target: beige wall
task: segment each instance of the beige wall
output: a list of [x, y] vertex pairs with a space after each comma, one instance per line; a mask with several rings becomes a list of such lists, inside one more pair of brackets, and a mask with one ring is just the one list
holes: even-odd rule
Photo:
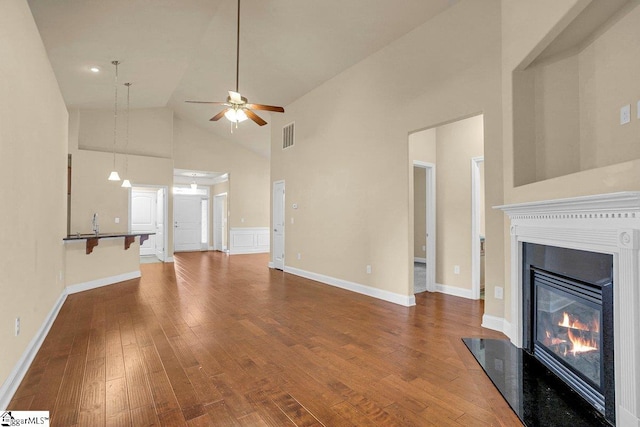
[[[62, 240], [66, 233], [67, 111], [38, 32], [26, 1], [22, 0], [4, 0], [1, 7], [0, 20], [0, 133], [0, 178], [3, 183], [0, 192], [3, 207], [0, 211], [0, 298], [2, 302], [2, 314], [0, 322], [0, 382], [4, 383], [63, 292], [64, 256]], [[14, 337], [14, 321], [17, 316], [21, 318], [21, 334]]]
[[[126, 131], [126, 112], [124, 108], [123, 91], [119, 91], [119, 109], [117, 130], [118, 134], [115, 149], [116, 153], [127, 153], [136, 155], [171, 158], [173, 153], [173, 113], [171, 109], [161, 108], [131, 109], [129, 119], [129, 136], [127, 144]], [[114, 148], [114, 110], [79, 110], [80, 129], [78, 143], [80, 149], [112, 152]], [[122, 166], [123, 157], [118, 155], [118, 167]]]
[[[407, 136], [416, 130], [432, 127], [483, 112], [486, 120], [485, 137], [494, 167], [487, 165], [488, 203], [494, 205], [502, 203], [500, 73], [500, 1], [462, 2], [289, 105], [285, 115], [273, 116], [271, 181], [286, 180], [286, 254], [301, 253], [301, 259], [287, 258], [286, 265], [404, 295], [412, 294], [411, 277], [413, 254], [413, 198]], [[488, 260], [488, 287], [503, 283], [503, 215], [491, 212], [487, 221], [487, 238], [495, 243], [486, 250], [493, 253], [493, 261]], [[282, 150], [278, 143], [282, 126], [293, 121], [296, 125], [296, 142], [293, 148]], [[486, 306], [493, 314], [502, 315], [502, 306], [488, 299]], [[372, 265], [372, 274], [366, 274], [366, 265]], [[292, 210], [292, 203], [298, 203], [298, 210]]]
[[[632, 190], [640, 190], [640, 158], [628, 159], [616, 164], [602, 166], [521, 186], [514, 185], [514, 168], [523, 163], [526, 156], [531, 155], [518, 149], [519, 130], [513, 127], [513, 114], [521, 100], [513, 97], [513, 70], [533, 60], [562, 29], [569, 23], [588, 5], [589, 1], [573, 1], [559, 2], [548, 0], [537, 2], [519, 0], [502, 3], [503, 29], [503, 87], [504, 135], [505, 203], [512, 203]], [[618, 125], [608, 126], [610, 135], [602, 135], [598, 143], [604, 156], [608, 158], [622, 154], [633, 157], [636, 148], [624, 149], [638, 139], [638, 132], [633, 136], [626, 133], [639, 125], [632, 115], [632, 124], [625, 128]], [[632, 100], [623, 101], [620, 95], [627, 90], [624, 100], [634, 92], [629, 90], [628, 79], [611, 79], [607, 84], [617, 101], [612, 101], [607, 97], [580, 106], [604, 116], [614, 123], [618, 122], [620, 106]], [[627, 43], [618, 45], [608, 45], [596, 62], [592, 63], [595, 70], [607, 68], [614, 73], [627, 62], [609, 62], [605, 57], [617, 61], [626, 54]], [[637, 19], [637, 10], [619, 23], [628, 31], [626, 19]], [[505, 289], [505, 306], [510, 307], [510, 286]], [[580, 133], [590, 132], [590, 127], [581, 122]], [[510, 277], [508, 257], [505, 261], [505, 276]], [[505, 244], [509, 245], [507, 232]], [[612, 107], [611, 102], [620, 104]], [[505, 229], [509, 225], [505, 219]], [[613, 154], [604, 154], [605, 150]]]

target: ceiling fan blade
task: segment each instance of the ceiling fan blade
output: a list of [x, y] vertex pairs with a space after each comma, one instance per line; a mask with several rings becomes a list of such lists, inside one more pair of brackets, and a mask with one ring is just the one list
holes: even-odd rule
[[225, 113], [230, 109], [228, 108], [226, 108], [211, 118], [210, 121], [217, 121], [223, 117]]
[[252, 111], [248, 109], [244, 109], [244, 111], [248, 117], [260, 126], [264, 126], [268, 123], [265, 121], [260, 117]]
[[246, 104], [246, 108], [249, 108], [259, 110], [264, 110], [268, 111], [284, 113], [284, 107], [266, 105], [258, 104]]
[[195, 103], [208, 104], [225, 105], [226, 103], [227, 102], [217, 101], [203, 101], [187, 100], [186, 103]]

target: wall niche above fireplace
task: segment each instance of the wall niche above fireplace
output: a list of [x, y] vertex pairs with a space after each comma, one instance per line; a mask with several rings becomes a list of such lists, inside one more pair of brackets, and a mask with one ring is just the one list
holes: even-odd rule
[[[593, 1], [550, 42], [546, 40], [513, 72], [514, 186], [520, 186], [593, 169], [640, 159], [640, 121], [637, 117], [637, 104], [640, 91], [640, 44], [640, 3], [634, 0]], [[631, 122], [624, 125], [620, 125], [620, 108], [631, 104]]]

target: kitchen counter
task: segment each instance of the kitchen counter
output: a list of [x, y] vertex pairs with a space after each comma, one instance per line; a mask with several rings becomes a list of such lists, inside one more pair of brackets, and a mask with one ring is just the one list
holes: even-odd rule
[[130, 245], [135, 241], [135, 237], [140, 236], [139, 243], [141, 246], [144, 241], [148, 239], [150, 235], [154, 235], [156, 233], [98, 233], [100, 234], [88, 233], [84, 234], [79, 233], [75, 234], [69, 235], [63, 239], [66, 242], [86, 240], [86, 254], [91, 254], [94, 247], [97, 247], [100, 239], [110, 239], [124, 237], [124, 250], [129, 249]]

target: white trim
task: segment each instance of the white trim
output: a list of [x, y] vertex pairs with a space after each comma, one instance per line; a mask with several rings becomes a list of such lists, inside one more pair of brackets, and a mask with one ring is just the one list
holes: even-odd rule
[[501, 332], [508, 336], [509, 336], [511, 329], [511, 324], [506, 319], [486, 314], [484, 314], [482, 318], [482, 322], [481, 326], [485, 328]]
[[5, 411], [27, 372], [40, 348], [67, 297], [67, 293], [64, 289], [62, 293], [45, 319], [42, 325], [30, 342], [11, 372], [0, 388], [0, 410]]
[[484, 157], [480, 156], [471, 158], [471, 262], [471, 271], [472, 299], [480, 299], [480, 293], [481, 248], [480, 241], [480, 222], [481, 216], [479, 211], [480, 205], [480, 183], [481, 181], [479, 164], [484, 162]]
[[173, 255], [171, 256], [166, 257], [166, 258], [165, 262], [169, 263], [173, 263], [174, 261]]
[[229, 251], [230, 255], [264, 253], [269, 253], [270, 249], [270, 231], [269, 227], [244, 227], [242, 228], [234, 227], [229, 229]]
[[141, 273], [140, 270], [130, 272], [91, 281], [67, 286], [66, 289], [67, 294], [72, 294], [105, 286], [129, 280], [135, 279], [141, 277]]
[[419, 263], [426, 264], [427, 262], [426, 258], [414, 257], [414, 263]]
[[426, 247], [427, 256], [425, 264], [435, 267], [427, 269], [426, 280], [426, 290], [432, 292], [436, 291], [435, 271], [436, 259], [436, 169], [436, 165], [432, 163], [414, 160], [413, 167], [425, 168], [426, 190], [426, 234], [427, 232]]
[[436, 283], [436, 287], [435, 292], [437, 292], [453, 296], [460, 297], [468, 299], [473, 299], [472, 289], [465, 289], [453, 286]]
[[368, 296], [407, 307], [416, 305], [414, 295], [407, 296], [348, 281], [336, 278], [291, 267], [285, 266], [284, 271], [287, 273], [306, 278], [322, 283]]
[[275, 268], [275, 266], [273, 262], [274, 261], [269, 261], [268, 266], [268, 268], [273, 269]]

